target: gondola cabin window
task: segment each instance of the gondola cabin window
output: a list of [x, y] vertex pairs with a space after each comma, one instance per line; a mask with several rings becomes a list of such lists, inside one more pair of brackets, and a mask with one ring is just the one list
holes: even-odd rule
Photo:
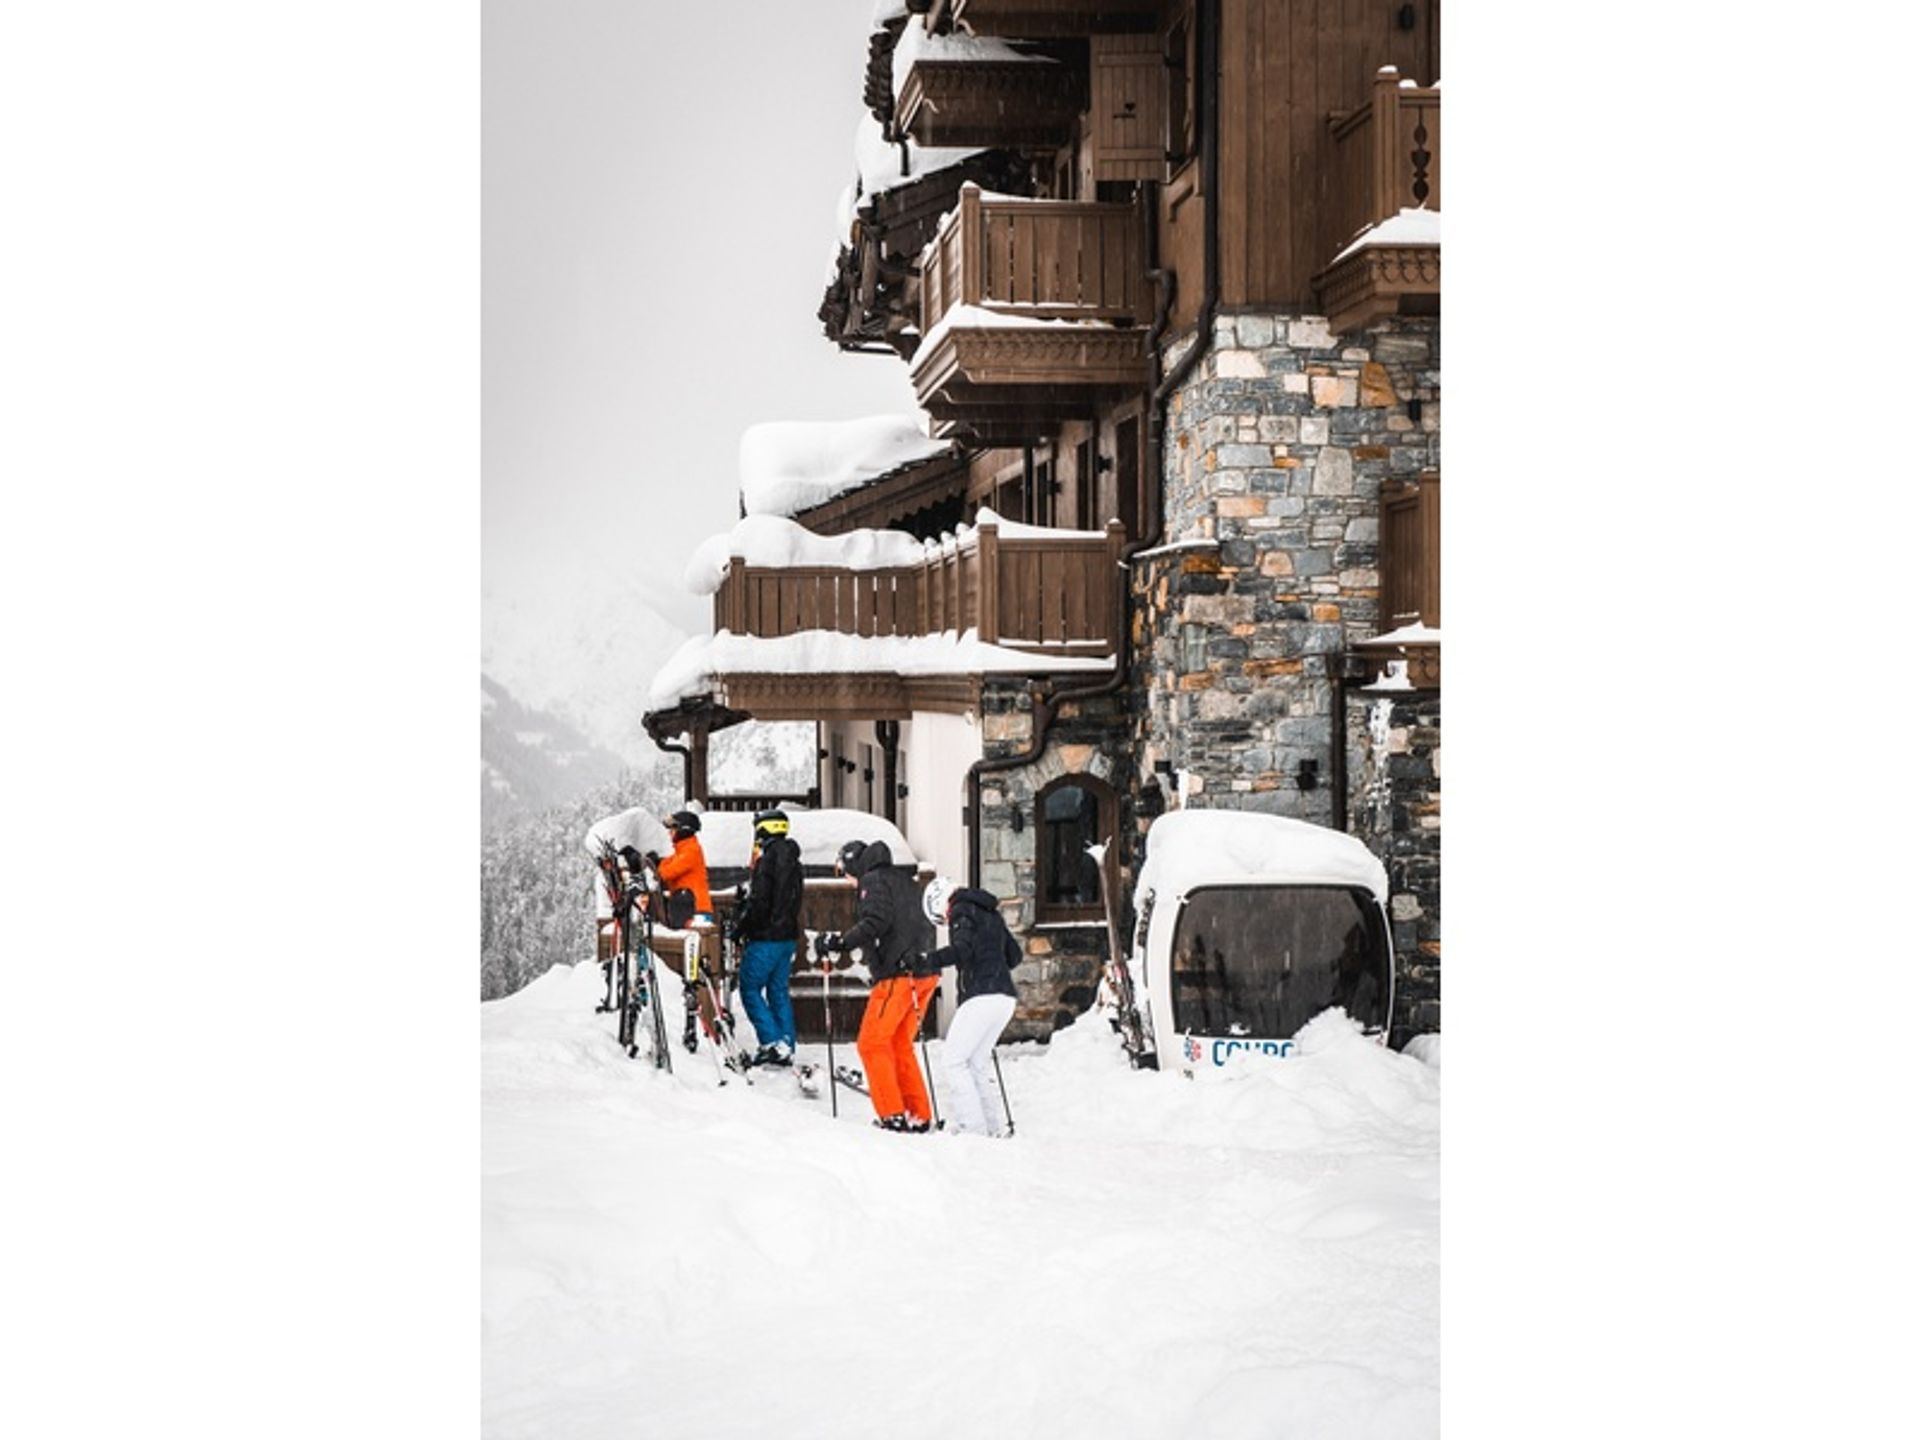
[[1182, 1034], [1288, 1039], [1323, 1010], [1338, 1005], [1369, 1031], [1385, 1027], [1391, 947], [1379, 906], [1366, 891], [1328, 886], [1227, 886], [1192, 891], [1177, 918], [1171, 957], [1173, 1025]]
[[1112, 789], [1089, 775], [1062, 777], [1042, 791], [1036, 800], [1037, 835], [1037, 920], [1042, 923], [1101, 918], [1102, 912], [1099, 870], [1086, 848], [1112, 836], [1116, 806]]

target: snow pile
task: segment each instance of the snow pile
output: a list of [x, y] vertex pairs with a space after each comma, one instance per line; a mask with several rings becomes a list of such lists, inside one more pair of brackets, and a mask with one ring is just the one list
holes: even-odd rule
[[891, 471], [914, 462], [953, 452], [953, 444], [927, 436], [924, 418], [915, 414], [874, 416], [839, 422], [776, 422], [753, 425], [743, 435], [738, 452], [742, 499], [748, 517], [765, 515], [787, 517], [862, 486]]
[[754, 637], [724, 631], [689, 640], [656, 675], [649, 690], [648, 710], [664, 709], [688, 696], [711, 692], [717, 674], [889, 674], [905, 676], [1023, 674], [1108, 670], [1114, 662], [1111, 654], [1098, 657], [1035, 653], [981, 642], [975, 629], [963, 631], [921, 636], [861, 636], [817, 629], [779, 637]]
[[[896, 865], [916, 865], [917, 857], [901, 831], [886, 819], [857, 810], [832, 808], [811, 810], [798, 806], [782, 806], [790, 821], [790, 836], [799, 848], [803, 865], [831, 866], [846, 842], [857, 839], [867, 843], [887, 842]], [[711, 811], [702, 813], [699, 839], [708, 868], [746, 868], [751, 862], [753, 816], [751, 812]], [[647, 822], [660, 825], [642, 808], [596, 821], [586, 836], [588, 853], [597, 854], [600, 836], [612, 837], [616, 845], [632, 843], [640, 850], [665, 854], [671, 845], [643, 845], [625, 837], [638, 833]]]
[[1388, 646], [1437, 645], [1441, 644], [1442, 630], [1437, 627], [1429, 627], [1418, 621], [1357, 643], [1363, 646], [1377, 647]]
[[[592, 1012], [604, 989], [597, 966], [559, 967], [511, 998], [482, 1005], [482, 1375], [483, 1431], [495, 1440], [557, 1435], [583, 1440], [641, 1434], [763, 1440], [774, 1412], [781, 1440], [828, 1440], [907, 1428], [926, 1440], [969, 1440], [992, 1434], [1131, 1440], [1168, 1435], [1430, 1438], [1439, 1428], [1439, 1070], [1361, 1039], [1344, 1017], [1328, 1014], [1303, 1031], [1297, 1057], [1193, 1081], [1128, 1068], [1107, 1026], [1088, 1018], [1058, 1033], [1051, 1047], [1004, 1047], [1000, 1059], [1018, 1133], [1012, 1140], [879, 1133], [861, 1096], [806, 1100], [783, 1075], [718, 1086], [711, 1056], [675, 1049], [671, 1075], [619, 1054], [609, 1018]], [[936, 1096], [945, 1105], [941, 1041], [931, 1041]], [[664, 1002], [678, 1021], [678, 982], [666, 973]]]
[[695, 594], [710, 594], [718, 590], [734, 557], [751, 566], [771, 568], [814, 566], [858, 570], [874, 570], [918, 565], [924, 557], [923, 542], [904, 532], [862, 529], [835, 536], [820, 536], [782, 515], [760, 514], [744, 517], [731, 530], [708, 538], [696, 547], [685, 568], [682, 581]]
[[1315, 884], [1364, 887], [1385, 901], [1389, 889], [1383, 864], [1356, 837], [1293, 818], [1238, 811], [1185, 809], [1162, 815], [1153, 821], [1147, 836], [1147, 856], [1137, 883], [1138, 892], [1165, 896], [1186, 893], [1199, 886], [1254, 882], [1270, 884]]
[[589, 830], [584, 841], [588, 855], [598, 858], [602, 841], [610, 841], [616, 850], [630, 847], [642, 853], [669, 854], [672, 848], [672, 839], [661, 819], [645, 807], [636, 807], [597, 821]]
[[1440, 245], [1440, 211], [1423, 208], [1402, 208], [1396, 215], [1366, 228], [1336, 257], [1336, 262], [1365, 247], [1379, 245], [1410, 245], [1421, 244]]

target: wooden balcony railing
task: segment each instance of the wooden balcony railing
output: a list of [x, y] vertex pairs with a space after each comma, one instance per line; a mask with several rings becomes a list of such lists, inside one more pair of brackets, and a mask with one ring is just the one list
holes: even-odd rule
[[1320, 252], [1324, 260], [1331, 260], [1364, 228], [1390, 218], [1404, 208], [1441, 209], [1440, 90], [1402, 85], [1396, 67], [1386, 66], [1375, 75], [1369, 103], [1332, 123], [1333, 158]]
[[971, 184], [961, 189], [958, 206], [942, 225], [922, 271], [922, 334], [929, 333], [950, 310], [959, 305], [980, 306], [1027, 318], [1106, 320], [1144, 325], [1149, 317], [1141, 219], [1134, 205], [989, 197]]
[[1377, 73], [1368, 105], [1330, 120], [1333, 148], [1327, 198], [1315, 244], [1325, 268], [1313, 278], [1318, 301], [1336, 332], [1347, 332], [1391, 314], [1438, 314], [1441, 263], [1434, 243], [1374, 244], [1338, 259], [1360, 232], [1411, 208], [1440, 212], [1440, 97], [1438, 89], [1402, 85], [1396, 68], [1387, 65]]
[[918, 565], [869, 570], [822, 567], [755, 568], [736, 556], [715, 596], [714, 627], [734, 634], [772, 638], [814, 629], [864, 636], [922, 636], [975, 628], [982, 642], [1062, 656], [1105, 655], [1117, 645], [1121, 574], [1118, 562], [1124, 534], [1116, 520], [1104, 532], [1006, 536], [989, 520], [960, 539], [932, 549]]

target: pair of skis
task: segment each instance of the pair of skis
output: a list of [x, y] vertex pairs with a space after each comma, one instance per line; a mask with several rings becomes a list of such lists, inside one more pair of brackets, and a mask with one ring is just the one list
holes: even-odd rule
[[610, 840], [602, 839], [596, 859], [615, 919], [618, 952], [609, 963], [609, 994], [601, 1009], [611, 1008], [617, 1015], [617, 1039], [630, 1059], [638, 1056], [640, 1030], [650, 1030], [650, 1058], [656, 1068], [672, 1071], [659, 985], [650, 943], [653, 911], [659, 889], [658, 878], [643, 860], [637, 877], [623, 874], [621, 859]]
[[[732, 978], [738, 974], [738, 942], [723, 930], [720, 969], [717, 980], [712, 967], [700, 967], [698, 983], [708, 997], [713, 1018], [711, 1024], [705, 1015], [700, 1015], [698, 1023], [712, 1041], [721, 1085], [726, 1085], [728, 1072], [741, 1074], [750, 1087], [753, 1083], [753, 1070], [771, 1068], [757, 1063], [738, 1041], [734, 1017], [726, 1002]], [[790, 1070], [802, 1095], [816, 1099], [820, 1089], [816, 1066], [796, 1060], [790, 1066], [770, 1067]], [[695, 988], [697, 943], [688, 945], [686, 955], [689, 1037], [698, 1009], [698, 992]]]
[[1112, 1022], [1134, 1069], [1158, 1069], [1158, 1062], [1154, 1047], [1148, 1038], [1126, 953], [1121, 947], [1119, 920], [1119, 887], [1114, 842], [1110, 841], [1086, 848], [1097, 862], [1109, 942], [1109, 955], [1104, 979], [1113, 1004]]

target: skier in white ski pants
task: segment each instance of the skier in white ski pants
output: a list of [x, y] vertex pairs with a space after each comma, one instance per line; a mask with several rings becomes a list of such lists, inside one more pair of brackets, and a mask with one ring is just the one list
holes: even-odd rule
[[950, 927], [951, 942], [930, 957], [938, 967], [956, 969], [960, 1002], [944, 1039], [943, 1064], [948, 1082], [951, 1132], [999, 1134], [1005, 1109], [993, 1074], [992, 1049], [1015, 1011], [1017, 995], [1010, 971], [1023, 954], [1000, 915], [997, 898], [985, 890], [955, 887], [939, 877], [928, 885], [923, 900], [929, 918]]

